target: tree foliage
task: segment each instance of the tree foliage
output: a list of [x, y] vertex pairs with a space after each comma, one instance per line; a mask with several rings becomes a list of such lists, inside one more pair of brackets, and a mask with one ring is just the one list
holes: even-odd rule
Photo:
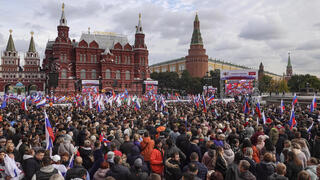
[[153, 79], [158, 81], [158, 88], [160, 93], [164, 93], [169, 92], [169, 93], [174, 92], [178, 92], [184, 94], [189, 94], [187, 93], [194, 94], [201, 93], [204, 85], [203, 80], [200, 78], [192, 78], [188, 71], [183, 71], [180, 77], [179, 76], [176, 72], [163, 72], [159, 73], [155, 72], [151, 73], [150, 76]]
[[305, 89], [309, 84], [309, 88], [313, 88], [315, 91], [319, 91], [320, 89], [320, 80], [315, 76], [308, 74], [304, 75], [294, 75], [288, 80], [288, 84], [290, 91], [295, 92], [299, 92], [303, 89]]
[[258, 87], [260, 92], [268, 92], [273, 91], [269, 88], [271, 87], [271, 83], [272, 77], [271, 77], [267, 75], [263, 75], [259, 82], [259, 83]]

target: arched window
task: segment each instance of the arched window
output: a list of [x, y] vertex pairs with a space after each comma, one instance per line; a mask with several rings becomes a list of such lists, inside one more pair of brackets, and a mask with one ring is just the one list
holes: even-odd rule
[[110, 69], [107, 69], [106, 72], [106, 76], [105, 74], [106, 79], [110, 79], [111, 78], [111, 74]]
[[91, 76], [92, 79], [96, 79], [96, 70], [94, 69], [90, 72], [92, 73]]
[[128, 56], [128, 63], [130, 66], [130, 56]]
[[143, 80], [144, 79], [146, 78], [145, 73], [143, 70], [141, 74]]
[[116, 79], [120, 79], [121, 78], [120, 71], [118, 69], [116, 72]]
[[86, 60], [86, 54], [83, 54], [83, 61], [85, 64]]
[[130, 80], [130, 71], [126, 71], [125, 74], [125, 78], [126, 80]]
[[80, 74], [80, 78], [82, 79], [86, 79], [86, 70], [85, 69], [81, 69]]
[[67, 77], [67, 70], [66, 69], [62, 69], [61, 72], [61, 79], [66, 79]]

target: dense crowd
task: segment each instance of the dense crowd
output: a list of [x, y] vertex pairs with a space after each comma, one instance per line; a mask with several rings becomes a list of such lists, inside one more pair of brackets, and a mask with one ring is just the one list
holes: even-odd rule
[[[94, 108], [70, 106], [57, 106], [37, 108], [33, 106], [26, 111], [20, 108], [20, 103], [9, 103], [5, 108], [0, 110], [0, 179], [53, 180], [67, 179], [124, 180], [155, 180], [159, 179], [174, 180], [178, 179], [189, 180], [223, 179], [228, 180], [317, 180], [320, 176], [320, 142], [319, 111], [310, 112], [306, 105], [295, 105], [295, 119], [297, 123], [295, 127], [289, 127], [291, 104], [287, 104], [285, 112], [281, 113], [278, 105], [271, 104], [261, 107], [265, 111], [266, 122], [259, 118], [257, 113], [251, 112], [243, 113], [243, 102], [227, 102], [219, 101], [207, 104], [205, 113], [201, 105], [197, 107], [193, 102], [182, 102], [168, 103], [161, 112], [156, 110], [153, 102], [144, 101], [139, 109], [125, 105], [120, 106], [105, 104], [105, 111], [99, 112]], [[45, 118], [44, 112], [46, 112], [54, 133], [53, 146], [50, 151], [46, 149]]]

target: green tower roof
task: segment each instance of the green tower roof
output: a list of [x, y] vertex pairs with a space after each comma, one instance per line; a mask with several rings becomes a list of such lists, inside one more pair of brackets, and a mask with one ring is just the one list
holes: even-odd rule
[[34, 44], [33, 34], [35, 33], [31, 32], [31, 38], [29, 46], [29, 48], [28, 52], [36, 52], [35, 43]]
[[6, 50], [7, 51], [15, 52], [16, 50], [14, 44], [14, 42], [12, 36], [12, 30], [9, 30], [10, 34], [7, 45]]
[[194, 28], [191, 41], [191, 45], [200, 44], [202, 45], [203, 43], [200, 30], [200, 24], [198, 16], [198, 14], [196, 14], [194, 22]]
[[290, 57], [290, 51], [288, 54], [288, 62], [287, 67], [292, 67]]

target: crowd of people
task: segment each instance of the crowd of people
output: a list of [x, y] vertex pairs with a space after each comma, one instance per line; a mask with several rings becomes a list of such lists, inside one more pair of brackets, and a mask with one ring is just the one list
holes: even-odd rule
[[[243, 112], [243, 102], [233, 102], [215, 101], [207, 104], [205, 113], [202, 106], [196, 105], [192, 102], [181, 102], [167, 103], [161, 112], [155, 109], [154, 102], [144, 101], [139, 109], [125, 104], [121, 106], [105, 104], [105, 110], [101, 112], [87, 106], [57, 106], [36, 108], [35, 106], [29, 106], [27, 111], [20, 108], [20, 103], [16, 102], [8, 103], [0, 112], [0, 179], [51, 180], [74, 180], [78, 179], [109, 180], [155, 180], [159, 179], [172, 180], [204, 180], [208, 179], [227, 180], [318, 180], [320, 176], [320, 129], [319, 125], [320, 117], [319, 110], [310, 111], [307, 105], [297, 104], [295, 108], [295, 120], [297, 124], [293, 127], [289, 126], [291, 104], [286, 104], [286, 109], [282, 114], [278, 105], [271, 104], [261, 107], [265, 113], [266, 121], [262, 120], [256, 112]], [[47, 115], [54, 133], [53, 147], [48, 150], [44, 111]]]

